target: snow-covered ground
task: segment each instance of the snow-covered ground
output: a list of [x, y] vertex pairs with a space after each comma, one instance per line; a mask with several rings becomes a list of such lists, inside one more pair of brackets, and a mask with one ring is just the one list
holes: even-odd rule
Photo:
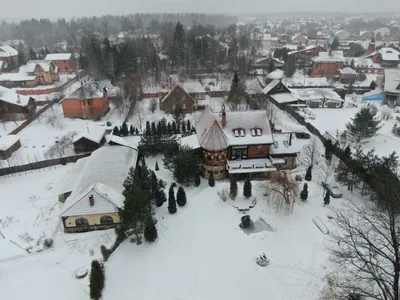
[[[272, 230], [249, 235], [245, 234], [238, 226], [243, 215], [231, 205], [243, 207], [251, 205], [251, 201], [238, 197], [236, 201], [223, 202], [216, 193], [230, 187], [227, 181], [217, 182], [214, 188], [209, 187], [206, 180], [202, 179], [200, 187], [186, 188], [188, 203], [184, 208], [178, 208], [177, 214], [169, 215], [166, 204], [157, 209], [158, 229], [158, 240], [153, 244], [145, 243], [139, 246], [126, 241], [116, 251], [106, 265], [107, 282], [103, 298], [130, 299], [133, 293], [138, 298], [147, 300], [170, 299], [265, 299], [266, 295], [272, 295], [276, 299], [317, 299], [327, 270], [328, 253], [326, 247], [328, 237], [321, 232], [311, 220], [318, 216], [329, 229], [333, 226], [327, 217], [333, 207], [339, 207], [343, 200], [332, 199], [330, 208], [322, 205], [322, 188], [316, 183], [309, 183], [310, 194], [307, 203], [296, 202], [293, 214], [289, 216], [278, 213], [268, 202], [268, 198], [263, 195], [262, 182], [253, 182], [253, 194], [257, 201], [256, 206], [248, 212], [254, 221], [261, 217], [271, 226]], [[148, 167], [153, 168], [157, 159], [160, 169], [156, 175], [171, 183], [171, 174], [162, 167], [161, 157], [147, 159]], [[255, 260], [263, 252], [270, 260], [270, 265], [266, 267], [257, 266]], [[243, 193], [243, 185], [239, 182], [239, 194]]]

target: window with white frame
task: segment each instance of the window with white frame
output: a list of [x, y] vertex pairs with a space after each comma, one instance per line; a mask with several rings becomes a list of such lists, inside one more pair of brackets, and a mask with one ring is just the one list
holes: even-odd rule
[[245, 130], [244, 129], [240, 129], [240, 136], [243, 137], [245, 136]]

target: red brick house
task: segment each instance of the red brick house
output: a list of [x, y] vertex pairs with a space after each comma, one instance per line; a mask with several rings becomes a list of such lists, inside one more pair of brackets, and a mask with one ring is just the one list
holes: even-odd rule
[[89, 83], [82, 86], [62, 100], [60, 102], [62, 106], [64, 117], [72, 118], [93, 119], [98, 119], [105, 115], [109, 110], [109, 102], [107, 90], [106, 88], [100, 86], [99, 83]]
[[17, 67], [19, 63], [18, 56], [18, 51], [15, 49], [5, 44], [2, 45], [0, 45], [0, 61], [5, 61], [9, 66], [11, 62], [12, 59]]
[[335, 76], [339, 74], [339, 70], [344, 68], [345, 59], [343, 55], [343, 51], [331, 51], [325, 52], [319, 52], [318, 56], [314, 57], [312, 60], [312, 77], [318, 77]]
[[187, 91], [182, 84], [178, 82], [175, 85], [168, 94], [165, 95], [160, 101], [160, 106], [161, 110], [163, 110], [167, 113], [172, 113], [179, 104], [182, 108], [185, 113], [189, 113], [193, 112], [194, 106], [197, 106], [197, 102]]
[[54, 65], [51, 61], [41, 60], [29, 60], [26, 66], [26, 73], [30, 76], [37, 76], [38, 78], [38, 84], [41, 85], [49, 85], [54, 83], [55, 82], [60, 80], [58, 69], [58, 67]]
[[77, 70], [77, 66], [76, 61], [71, 53], [51, 53], [53, 54], [48, 54], [45, 58], [45, 60], [53, 62], [54, 65], [58, 67], [58, 71], [61, 73], [67, 73], [74, 72]]
[[8, 88], [0, 87], [0, 119], [4, 121], [13, 121], [24, 120], [28, 118], [34, 114], [36, 109], [36, 105], [33, 98], [31, 97], [17, 94], [16, 92]]
[[312, 60], [312, 58], [318, 56], [320, 52], [321, 52], [325, 50], [324, 46], [320, 45], [311, 45], [307, 46], [303, 49], [298, 50], [289, 52], [288, 55], [293, 56], [295, 61], [297, 65], [304, 65], [306, 66], [311, 64]]
[[296, 138], [294, 134], [281, 134], [275, 137], [271, 131], [270, 125], [265, 111], [225, 112], [224, 106], [221, 112], [214, 113], [207, 107], [196, 124], [196, 132], [202, 154], [203, 175], [207, 178], [212, 172], [215, 179], [222, 179], [229, 175], [237, 177], [251, 177], [258, 176], [267, 177], [269, 173], [284, 169], [291, 169], [296, 167], [296, 157], [299, 152], [299, 147]]

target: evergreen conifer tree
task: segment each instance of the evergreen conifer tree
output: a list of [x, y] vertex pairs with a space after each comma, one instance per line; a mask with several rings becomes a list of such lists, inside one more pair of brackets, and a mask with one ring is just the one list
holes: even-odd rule
[[344, 157], [347, 158], [351, 158], [351, 150], [350, 146], [347, 146], [344, 151]]
[[370, 89], [373, 90], [375, 90], [376, 86], [376, 82], [373, 80], [370, 85]]
[[183, 121], [182, 123], [181, 130], [184, 134], [186, 131], [186, 123]]
[[182, 186], [181, 186], [178, 188], [176, 201], [179, 206], [181, 206], [181, 207], [186, 205], [187, 200], [186, 198], [186, 194]]
[[210, 187], [214, 187], [215, 185], [215, 181], [214, 177], [213, 172], [210, 172], [209, 178], [208, 181]]
[[252, 195], [252, 185], [249, 179], [246, 179], [244, 183], [243, 194], [246, 198], [250, 198]]
[[151, 125], [151, 133], [152, 135], [156, 135], [157, 133], [157, 128], [155, 122], [152, 122]]
[[334, 147], [331, 140], [329, 139], [328, 139], [325, 146], [325, 157], [328, 162], [330, 162], [332, 158], [333, 150]]
[[153, 242], [157, 239], [158, 235], [156, 226], [154, 221], [153, 218], [148, 218], [147, 223], [146, 221], [146, 226], [144, 230], [144, 238], [149, 242]]
[[169, 190], [168, 205], [168, 210], [170, 214], [175, 214], [177, 211], [175, 198], [174, 189], [172, 185], [171, 185]]
[[289, 78], [293, 76], [296, 70], [295, 58], [294, 55], [289, 55], [285, 64], [284, 70], [285, 76]]
[[375, 105], [369, 104], [363, 106], [360, 110], [355, 116], [352, 121], [346, 124], [346, 127], [350, 135], [354, 141], [358, 143], [362, 140], [366, 139], [371, 138], [376, 135], [377, 131], [381, 128], [380, 121], [377, 117], [377, 113], [378, 111]]
[[308, 196], [308, 185], [309, 184], [305, 183], [304, 182], [303, 189], [300, 193], [300, 197], [303, 202], [305, 202], [307, 200]]
[[139, 135], [139, 131], [137, 127], [135, 130], [136, 135]]
[[155, 167], [155, 171], [158, 171], [159, 169], [158, 161], [156, 161]]
[[126, 122], [125, 121], [122, 123], [121, 130], [121, 134], [124, 136], [128, 136], [129, 134], [129, 130]]
[[116, 125], [113, 130], [113, 135], [118, 136], [120, 136], [120, 132], [118, 127]]
[[131, 125], [130, 124], [130, 128], [129, 131], [130, 135], [134, 135], [135, 131], [134, 127]]
[[230, 183], [230, 198], [233, 200], [235, 200], [237, 196], [238, 190], [238, 186], [236, 180], [232, 179]]
[[168, 122], [167, 127], [167, 133], [170, 134], [174, 131], [173, 130], [170, 122]]
[[95, 300], [99, 300], [102, 296], [102, 292], [105, 284], [105, 279], [104, 266], [99, 261], [95, 260], [93, 260], [91, 266], [91, 271], [89, 280], [90, 294], [90, 298]]
[[21, 43], [19, 43], [18, 48], [18, 59], [19, 65], [23, 65], [26, 64], [25, 48], [23, 44]]
[[166, 203], [166, 196], [164, 190], [159, 188], [156, 192], [155, 197], [155, 203], [157, 207], [161, 207], [162, 206], [165, 201]]
[[172, 123], [172, 127], [171, 130], [172, 128], [172, 133], [177, 133], [177, 127], [175, 121], [173, 121]]
[[186, 129], [187, 131], [191, 131], [191, 124], [189, 118], [186, 123]]
[[327, 191], [326, 189], [325, 194], [323, 201], [324, 201], [324, 206], [329, 205], [330, 203], [330, 194], [328, 190]]
[[146, 129], [145, 129], [147, 134], [151, 134], [151, 128], [150, 123], [148, 120], [146, 123]]
[[311, 181], [312, 179], [312, 168], [310, 165], [307, 169], [305, 177], [306, 182], [307, 181]]
[[151, 171], [151, 189], [152, 197], [154, 200], [156, 192], [158, 189], [158, 180], [156, 175], [154, 171]]
[[199, 186], [201, 182], [200, 175], [197, 173], [196, 172], [195, 179], [195, 186], [198, 187]]

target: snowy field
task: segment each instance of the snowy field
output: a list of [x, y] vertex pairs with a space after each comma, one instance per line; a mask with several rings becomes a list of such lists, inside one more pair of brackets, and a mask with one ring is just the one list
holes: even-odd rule
[[[310, 195], [306, 203], [296, 202], [292, 216], [287, 216], [277, 212], [263, 195], [262, 182], [253, 182], [253, 193], [258, 203], [249, 213], [253, 221], [261, 217], [273, 228], [269, 231], [247, 235], [238, 227], [242, 214], [231, 205], [243, 207], [251, 205], [251, 201], [238, 197], [236, 201], [223, 202], [216, 193], [221, 190], [230, 187], [227, 181], [217, 182], [214, 188], [209, 187], [207, 181], [202, 178], [202, 184], [198, 187], [191, 187], [186, 189], [188, 204], [174, 215], [168, 214], [167, 205], [157, 208], [158, 230], [159, 239], [153, 244], [145, 243], [139, 246], [126, 241], [117, 250], [106, 265], [106, 286], [103, 299], [130, 299], [134, 293], [136, 298], [149, 300], [168, 299], [265, 299], [266, 295], [273, 295], [274, 299], [286, 300], [293, 299], [316, 299], [324, 283], [323, 279], [326, 273], [328, 254], [326, 250], [327, 237], [317, 228], [312, 219], [318, 216], [329, 229], [333, 226], [327, 217], [333, 207], [339, 207], [343, 200], [332, 199], [330, 207], [323, 207], [322, 202], [322, 188], [313, 182], [309, 184]], [[264, 268], [257, 265], [254, 259], [263, 252], [271, 260], [270, 265]], [[160, 168], [156, 175], [171, 183], [171, 174], [162, 168], [161, 158], [157, 157]], [[150, 168], [154, 168], [156, 158], [151, 158], [146, 162]], [[239, 194], [243, 193], [243, 183], [239, 183]]]

